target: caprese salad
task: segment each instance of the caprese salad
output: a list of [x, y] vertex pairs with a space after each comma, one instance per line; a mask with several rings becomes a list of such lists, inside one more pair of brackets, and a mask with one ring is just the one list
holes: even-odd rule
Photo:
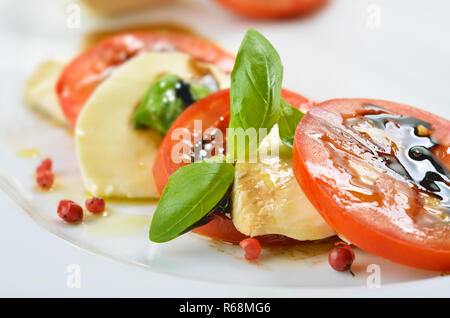
[[[355, 257], [351, 245], [398, 263], [418, 268], [440, 271], [450, 270], [450, 122], [438, 116], [407, 105], [375, 99], [337, 99], [315, 104], [301, 95], [282, 88], [283, 66], [277, 52], [267, 39], [251, 28], [244, 37], [236, 58], [214, 44], [194, 36], [169, 32], [144, 32], [115, 35], [84, 52], [68, 63], [57, 67], [52, 63], [43, 65], [28, 83], [26, 94], [28, 102], [54, 115], [61, 109], [67, 124], [74, 129], [78, 161], [86, 190], [93, 196], [86, 201], [86, 208], [94, 214], [103, 211], [106, 198], [160, 198], [150, 226], [149, 240], [159, 243], [167, 242], [191, 231], [218, 240], [243, 246], [247, 260], [257, 260], [263, 246], [291, 245], [307, 241], [316, 241], [337, 235], [342, 239], [329, 254], [329, 262], [335, 270], [349, 270]], [[81, 206], [69, 200], [62, 200], [57, 213], [67, 222], [81, 223], [83, 216]], [[51, 159], [46, 159], [36, 170], [37, 181], [41, 188], [50, 190], [53, 180]], [[47, 91], [56, 80], [55, 90]]]

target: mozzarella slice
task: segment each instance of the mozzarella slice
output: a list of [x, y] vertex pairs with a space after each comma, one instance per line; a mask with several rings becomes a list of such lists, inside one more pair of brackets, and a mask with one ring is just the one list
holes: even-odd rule
[[[139, 130], [133, 128], [131, 119], [139, 103], [154, 80], [163, 75], [174, 74], [185, 80], [191, 80], [196, 78], [198, 68], [188, 55], [180, 53], [143, 53], [130, 60], [114, 71], [110, 77], [97, 88], [84, 107], [77, 121], [76, 130], [76, 143], [79, 163], [85, 187], [88, 191], [97, 196], [121, 198], [159, 198], [154, 182], [152, 172], [153, 165], [162, 136], [158, 132], [151, 129]], [[229, 77], [224, 76], [219, 80], [219, 89], [229, 86]], [[210, 69], [215, 67], [204, 65], [201, 67]], [[214, 69], [216, 73], [221, 71]]]
[[64, 66], [63, 62], [55, 60], [48, 60], [41, 63], [27, 81], [25, 88], [24, 99], [27, 105], [50, 118], [54, 122], [58, 124], [65, 125], [66, 121], [56, 96], [55, 85]]
[[262, 142], [259, 149], [266, 151], [274, 144], [279, 145], [279, 156], [270, 154], [265, 158], [260, 159], [259, 163], [237, 163], [236, 168], [233, 195], [232, 219], [234, 224], [239, 231], [250, 236], [255, 236], [269, 234], [281, 234], [297, 240], [316, 240], [335, 235], [334, 231], [323, 219], [307, 198], [297, 183], [293, 174], [290, 149], [281, 142], [278, 132], [278, 127], [274, 126], [270, 133]]

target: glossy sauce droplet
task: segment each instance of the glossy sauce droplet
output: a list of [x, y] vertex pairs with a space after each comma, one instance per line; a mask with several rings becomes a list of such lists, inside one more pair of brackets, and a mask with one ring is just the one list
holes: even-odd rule
[[[433, 196], [440, 200], [440, 207], [446, 214], [450, 214], [450, 175], [443, 163], [432, 153], [432, 149], [440, 145], [430, 136], [429, 131], [431, 127], [429, 123], [423, 121], [412, 117], [402, 116], [394, 116], [387, 114], [380, 114], [376, 115], [365, 115], [365, 117], [370, 119], [380, 128], [386, 130], [386, 136], [395, 143], [401, 145], [401, 148], [396, 151], [394, 159], [396, 166], [390, 165], [386, 165], [392, 170], [398, 173], [414, 185], [416, 191], [424, 193], [429, 196]], [[386, 154], [380, 154], [381, 157], [388, 161]], [[394, 122], [389, 129], [388, 127], [390, 122]]]

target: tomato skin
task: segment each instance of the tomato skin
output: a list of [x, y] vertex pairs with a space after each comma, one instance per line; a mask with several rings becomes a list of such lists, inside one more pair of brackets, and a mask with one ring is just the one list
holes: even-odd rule
[[96, 88], [115, 68], [142, 51], [171, 51], [175, 50], [189, 54], [195, 59], [201, 62], [214, 64], [225, 72], [230, 73], [234, 63], [234, 56], [212, 43], [195, 36], [172, 32], [132, 32], [119, 34], [106, 39], [81, 54], [71, 61], [62, 71], [55, 88], [62, 109], [70, 125], [74, 127], [79, 113], [87, 100]]
[[[187, 108], [174, 122], [163, 140], [158, 152], [153, 168], [153, 174], [157, 190], [161, 194], [171, 174], [187, 163], [174, 163], [171, 157], [172, 148], [180, 141], [172, 140], [171, 136], [175, 129], [181, 128], [185, 128], [192, 132], [194, 128], [194, 120], [202, 120], [202, 129], [205, 130], [210, 127], [217, 127], [224, 131], [228, 126], [230, 115], [230, 93], [228, 88], [214, 93], [198, 101]], [[237, 244], [248, 236], [237, 231], [230, 218], [224, 215], [218, 214], [211, 215], [211, 221], [206, 224], [194, 230], [196, 233], [207, 236], [217, 240], [228, 242], [233, 244]], [[314, 106], [309, 100], [302, 96], [287, 90], [283, 89], [281, 96], [292, 105], [305, 111]], [[256, 238], [263, 245], [285, 245], [294, 244], [298, 241], [279, 235], [267, 235]]]
[[372, 104], [380, 106], [399, 114], [418, 118], [428, 122], [432, 125], [432, 137], [447, 148], [450, 146], [450, 122], [433, 114], [405, 105], [380, 100], [362, 99], [338, 99], [324, 102], [320, 104], [304, 117], [297, 128], [294, 141], [293, 158], [293, 170], [297, 181], [308, 198], [326, 221], [340, 234], [357, 246], [368, 252], [401, 264], [413, 267], [430, 270], [443, 271], [450, 269], [450, 244], [447, 244], [449, 231], [434, 234], [443, 237], [440, 242], [438, 236], [433, 237], [433, 231], [428, 231], [433, 238], [419, 239], [415, 240], [413, 235], [399, 233], [393, 230], [394, 226], [389, 223], [388, 217], [378, 215], [368, 208], [364, 207], [359, 208], [361, 213], [384, 226], [382, 230], [364, 219], [356, 217], [350, 206], [343, 206], [333, 198], [339, 197], [339, 189], [334, 189], [324, 180], [314, 177], [307, 165], [319, 165], [324, 164], [328, 157], [324, 149], [319, 149], [307, 134], [309, 126], [315, 125], [313, 116], [324, 110], [333, 110], [337, 112], [345, 112], [364, 104]]
[[329, 0], [216, 0], [216, 1], [230, 10], [245, 17], [256, 18], [286, 18], [309, 13], [325, 4]]

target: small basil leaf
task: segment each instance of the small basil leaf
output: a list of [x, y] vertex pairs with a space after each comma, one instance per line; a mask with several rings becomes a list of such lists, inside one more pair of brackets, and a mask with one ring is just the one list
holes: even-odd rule
[[206, 215], [220, 202], [232, 183], [234, 178], [234, 166], [229, 163], [207, 160], [180, 167], [170, 178], [164, 190], [152, 220], [149, 235], [151, 241], [160, 243], [169, 241], [179, 236], [192, 225], [199, 221]]
[[139, 128], [144, 127], [150, 127], [155, 129], [164, 134], [166, 133], [171, 123], [170, 120], [176, 118], [184, 109], [182, 100], [176, 98], [175, 86], [179, 82], [180, 78], [175, 75], [167, 75], [155, 81], [150, 87], [140, 104], [134, 115], [133, 120], [134, 126]]
[[162, 134], [166, 133], [175, 119], [180, 115], [185, 108], [197, 100], [209, 95], [212, 92], [206, 87], [199, 84], [192, 85], [183, 81], [177, 75], [167, 75], [153, 82], [135, 113], [133, 117], [133, 125], [138, 128], [144, 127], [148, 127], [156, 129]]
[[298, 124], [303, 117], [304, 113], [292, 106], [286, 101], [283, 99], [281, 99], [280, 110], [280, 116], [278, 120], [279, 133], [281, 141], [286, 145], [292, 148], [293, 146], [293, 142], [296, 128]]
[[194, 100], [199, 100], [203, 98], [212, 93], [211, 89], [208, 88], [208, 87], [201, 84], [195, 83], [191, 83], [190, 86], [190, 91], [192, 96]]
[[[241, 128], [245, 130], [252, 128], [256, 129], [256, 135], [259, 136], [259, 128], [266, 128], [268, 133], [273, 126], [278, 120], [279, 115], [281, 87], [283, 74], [283, 67], [279, 56], [277, 52], [267, 39], [255, 30], [249, 29], [244, 38], [239, 49], [231, 76], [230, 98], [231, 102], [230, 114], [231, 114], [229, 127], [234, 129]], [[249, 153], [249, 149], [256, 149], [260, 138], [247, 138], [250, 144], [247, 143], [241, 146], [236, 142], [236, 136], [234, 136], [229, 144], [228, 152], [232, 154], [236, 158], [236, 154], [242, 154], [245, 150], [246, 158]]]

